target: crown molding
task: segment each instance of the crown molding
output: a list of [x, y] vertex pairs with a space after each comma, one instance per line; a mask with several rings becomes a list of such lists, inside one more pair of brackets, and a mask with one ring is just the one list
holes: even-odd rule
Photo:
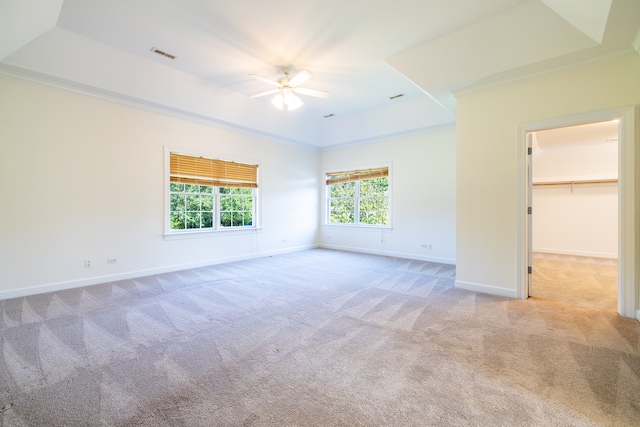
[[133, 97], [60, 78], [5, 64], [0, 64], [0, 76], [6, 78], [40, 85], [68, 92], [100, 99], [150, 111], [196, 122], [267, 139], [284, 144], [317, 151], [319, 147], [309, 144], [304, 141], [297, 140], [266, 132], [196, 113]]
[[[540, 64], [535, 64], [530, 67], [524, 67], [521, 71], [513, 70], [488, 77], [480, 81], [471, 83], [465, 87], [455, 88], [451, 91], [455, 97], [462, 96], [490, 89], [509, 85], [529, 80], [560, 74], [569, 71], [584, 68], [589, 66], [611, 62], [638, 55], [640, 51], [633, 47], [629, 47], [606, 54], [574, 61], [568, 64], [562, 64], [549, 67], [544, 67], [540, 70], [530, 70], [531, 68], [540, 67]], [[636, 39], [640, 45], [640, 33]]]

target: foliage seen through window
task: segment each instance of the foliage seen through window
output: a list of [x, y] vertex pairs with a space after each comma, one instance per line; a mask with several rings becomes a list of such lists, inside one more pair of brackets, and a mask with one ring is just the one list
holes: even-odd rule
[[389, 225], [389, 182], [387, 176], [377, 177], [369, 179], [355, 179], [349, 174], [342, 175], [333, 174], [329, 177], [337, 183], [328, 185], [328, 222], [335, 224], [374, 225]]

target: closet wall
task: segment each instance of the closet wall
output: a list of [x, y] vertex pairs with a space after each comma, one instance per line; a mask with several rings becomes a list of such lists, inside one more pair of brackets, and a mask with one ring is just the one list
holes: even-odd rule
[[[618, 179], [618, 141], [589, 142], [556, 146], [542, 149], [538, 147], [534, 135], [533, 174], [533, 252], [540, 252], [608, 258], [618, 258], [618, 182], [598, 182]], [[564, 181], [575, 181], [575, 184], [556, 184]], [[579, 183], [588, 180], [596, 181], [596, 183]]]

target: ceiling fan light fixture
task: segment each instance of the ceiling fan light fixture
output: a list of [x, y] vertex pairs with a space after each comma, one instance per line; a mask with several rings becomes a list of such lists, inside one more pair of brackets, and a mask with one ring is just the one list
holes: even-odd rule
[[271, 101], [273, 105], [277, 108], [281, 110], [283, 110], [283, 97], [281, 92], [279, 92], [273, 97]]
[[274, 106], [280, 110], [284, 110], [291, 111], [296, 109], [303, 105], [303, 103], [300, 98], [296, 96], [290, 88], [284, 88], [278, 93], [277, 93], [271, 101]]
[[329, 92], [301, 87], [297, 87], [313, 76], [309, 71], [305, 70], [300, 71], [289, 80], [289, 69], [285, 67], [282, 70], [285, 76], [277, 80], [270, 79], [254, 74], [248, 75], [254, 78], [277, 87], [278, 88], [250, 96], [251, 99], [273, 94], [277, 94], [271, 100], [272, 104], [277, 108], [281, 110], [295, 110], [303, 105], [302, 101], [294, 92], [304, 95], [325, 99], [329, 96]]

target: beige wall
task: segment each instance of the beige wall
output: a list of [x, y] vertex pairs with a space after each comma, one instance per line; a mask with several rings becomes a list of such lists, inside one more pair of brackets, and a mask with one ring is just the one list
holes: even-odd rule
[[[392, 228], [388, 230], [330, 225], [325, 224], [324, 212], [321, 216], [320, 243], [325, 247], [455, 264], [455, 129], [448, 127], [438, 130], [382, 140], [364, 145], [353, 145], [321, 151], [321, 170], [325, 172], [386, 165], [390, 165], [392, 186], [391, 205], [391, 216]], [[321, 189], [321, 198], [325, 196], [324, 188]], [[327, 206], [323, 199], [320, 206]]]
[[[534, 186], [532, 191], [533, 223], [533, 234], [532, 239], [534, 252], [538, 252], [618, 259], [618, 183], [591, 184]], [[534, 151], [533, 156], [533, 182], [572, 181], [606, 179], [618, 179], [618, 144], [616, 140], [608, 143], [587, 143], [555, 147]]]
[[[519, 127], [529, 123], [640, 104], [640, 55], [630, 57], [493, 88], [458, 95], [457, 148], [457, 286], [511, 296], [517, 296], [519, 228], [519, 174], [522, 170], [518, 149]], [[634, 140], [638, 145], [638, 133]]]
[[[318, 197], [319, 173], [318, 152], [172, 115], [26, 82], [0, 78], [0, 271], [0, 299], [27, 294], [232, 260], [254, 257], [315, 246], [318, 223]], [[164, 240], [164, 147], [259, 164], [262, 230], [251, 234], [219, 233], [213, 236], [173, 240]], [[93, 259], [93, 268], [84, 268], [84, 259]], [[107, 258], [118, 258], [118, 264], [107, 264]]]

